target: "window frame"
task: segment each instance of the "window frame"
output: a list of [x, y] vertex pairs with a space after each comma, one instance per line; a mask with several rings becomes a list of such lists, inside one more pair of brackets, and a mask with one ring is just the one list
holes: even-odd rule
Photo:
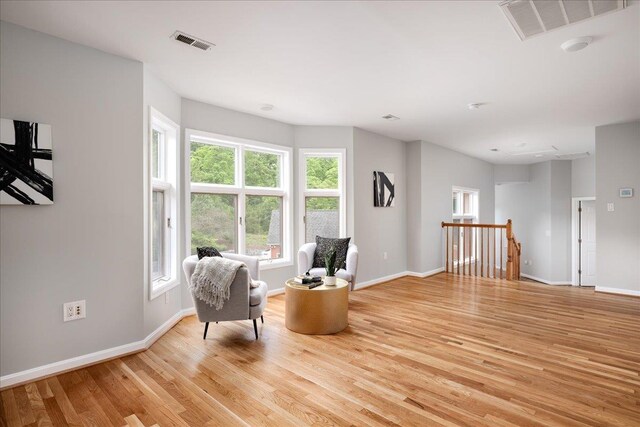
[[[180, 126], [154, 108], [150, 106], [148, 120], [148, 141], [146, 145], [147, 183], [147, 221], [148, 239], [145, 254], [147, 258], [147, 274], [149, 286], [149, 299], [152, 300], [172, 289], [180, 285], [181, 273], [179, 266], [180, 218], [179, 202], [180, 198]], [[163, 193], [164, 246], [163, 251], [164, 258], [163, 263], [164, 271], [161, 276], [154, 276], [153, 269], [153, 206], [152, 199], [154, 191], [159, 191]], [[152, 156], [153, 131], [159, 131], [162, 137], [158, 149], [159, 157], [158, 172], [159, 178], [153, 178]]]
[[[347, 234], [346, 191], [346, 149], [331, 148], [302, 148], [298, 150], [298, 163], [299, 169], [298, 181], [299, 185], [298, 194], [298, 227], [299, 247], [306, 243], [306, 197], [337, 197], [339, 201], [339, 237], [344, 238]], [[306, 159], [309, 157], [338, 157], [338, 189], [307, 189], [307, 164]]]
[[[189, 254], [191, 250], [191, 193], [226, 194], [232, 194], [237, 196], [236, 219], [237, 253], [246, 254], [246, 196], [271, 196], [282, 197], [282, 237], [281, 258], [260, 261], [260, 270], [266, 270], [284, 267], [293, 265], [293, 233], [291, 224], [293, 216], [292, 189], [292, 148], [263, 142], [191, 129], [185, 129], [185, 176], [189, 184], [188, 193], [185, 198], [186, 204], [186, 247]], [[202, 183], [191, 183], [190, 152], [191, 141], [213, 145], [224, 146], [235, 149], [235, 178], [234, 185]], [[281, 160], [280, 167], [280, 187], [266, 187], [244, 186], [244, 175], [245, 151], [252, 151], [279, 155]]]

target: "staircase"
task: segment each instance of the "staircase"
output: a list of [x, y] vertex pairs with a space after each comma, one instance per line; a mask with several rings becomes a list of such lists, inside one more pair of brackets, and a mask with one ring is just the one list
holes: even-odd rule
[[520, 280], [520, 265], [521, 243], [517, 241], [512, 229], [512, 222], [510, 218], [506, 224], [482, 224], [455, 222], [449, 223], [443, 222], [441, 223], [444, 234], [445, 250], [445, 271], [449, 273], [508, 280]]

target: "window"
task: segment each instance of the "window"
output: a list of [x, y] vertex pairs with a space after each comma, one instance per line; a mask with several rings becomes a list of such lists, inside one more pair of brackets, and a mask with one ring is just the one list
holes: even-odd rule
[[[457, 187], [453, 187], [452, 194], [452, 222], [467, 224], [478, 223], [478, 206], [479, 194], [478, 190]], [[465, 228], [459, 227], [456, 236], [453, 236], [453, 253], [452, 255], [454, 264], [457, 265], [458, 260], [465, 256], [464, 263], [474, 262], [475, 256], [475, 234], [467, 231], [468, 236], [465, 240]], [[464, 249], [461, 241], [465, 244]]]
[[345, 156], [345, 150], [327, 150], [301, 149], [299, 153], [300, 170], [300, 183], [301, 187], [300, 196], [300, 235], [301, 243], [315, 242], [316, 236], [327, 237], [344, 237], [346, 233]]
[[290, 264], [292, 259], [291, 229], [290, 172], [291, 149], [257, 142], [192, 130], [187, 130], [190, 157], [191, 199], [190, 253], [196, 253], [196, 247], [213, 246], [222, 252], [240, 253], [260, 257], [262, 269]]
[[179, 126], [151, 107], [149, 113], [150, 128], [149, 133], [149, 141], [150, 207], [149, 229], [150, 241], [150, 299], [154, 298], [179, 284], [178, 236], [179, 230], [178, 210], [179, 191], [178, 178], [179, 174], [178, 151], [178, 140]]

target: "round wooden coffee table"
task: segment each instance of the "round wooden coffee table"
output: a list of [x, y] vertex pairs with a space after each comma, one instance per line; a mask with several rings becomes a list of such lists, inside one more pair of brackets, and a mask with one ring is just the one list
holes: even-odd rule
[[340, 332], [348, 326], [348, 282], [341, 279], [336, 279], [336, 286], [323, 285], [309, 289], [298, 284], [291, 278], [285, 285], [285, 324], [287, 328], [297, 333], [322, 335]]

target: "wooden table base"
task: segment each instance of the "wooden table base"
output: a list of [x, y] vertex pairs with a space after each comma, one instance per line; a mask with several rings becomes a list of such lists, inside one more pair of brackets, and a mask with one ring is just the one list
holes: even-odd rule
[[329, 286], [323, 285], [313, 289], [308, 289], [298, 286], [292, 281], [288, 281], [285, 286], [285, 324], [288, 329], [303, 334], [314, 334], [321, 335], [338, 333], [348, 326], [348, 282], [338, 279], [337, 286]]

